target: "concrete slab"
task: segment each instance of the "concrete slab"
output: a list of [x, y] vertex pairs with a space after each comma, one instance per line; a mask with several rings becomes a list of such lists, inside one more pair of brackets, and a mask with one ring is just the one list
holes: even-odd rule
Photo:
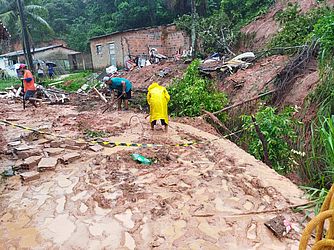
[[72, 162], [73, 162], [81, 157], [82, 156], [78, 153], [74, 152], [75, 153], [69, 153], [62, 156], [61, 159], [62, 163], [67, 164], [71, 163]]
[[56, 166], [58, 163], [58, 158], [54, 158], [50, 157], [51, 158], [42, 158], [38, 165], [38, 169], [39, 171], [50, 170], [55, 170]]
[[28, 172], [25, 172], [20, 174], [21, 179], [25, 182], [27, 182], [39, 179], [40, 177], [40, 173], [36, 171], [32, 171]]

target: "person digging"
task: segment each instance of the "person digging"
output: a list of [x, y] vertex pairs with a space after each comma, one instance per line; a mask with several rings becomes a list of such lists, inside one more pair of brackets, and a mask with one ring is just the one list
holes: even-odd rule
[[28, 70], [26, 65], [25, 64], [21, 64], [19, 67], [19, 71], [22, 73], [23, 77], [23, 78], [20, 79], [23, 81], [24, 95], [24, 99], [25, 101], [29, 100], [30, 103], [36, 107], [37, 107], [35, 100], [31, 100], [30, 97], [31, 99], [34, 95], [36, 91], [35, 83], [34, 78], [30, 70]]
[[150, 107], [150, 119], [151, 129], [154, 130], [154, 128], [157, 122], [157, 120], [160, 120], [161, 124], [165, 126], [165, 132], [169, 131], [168, 130], [168, 109], [167, 105], [170, 99], [170, 96], [167, 91], [165, 87], [159, 85], [158, 83], [154, 82], [148, 88], [147, 101]]
[[122, 78], [118, 78], [116, 77], [112, 78], [108, 77], [104, 77], [103, 80], [109, 87], [113, 95], [115, 90], [117, 90], [118, 110], [119, 111], [123, 110], [122, 109], [122, 102], [124, 102], [124, 106], [125, 110], [128, 110], [128, 100], [132, 98], [131, 97], [132, 84], [128, 79]]

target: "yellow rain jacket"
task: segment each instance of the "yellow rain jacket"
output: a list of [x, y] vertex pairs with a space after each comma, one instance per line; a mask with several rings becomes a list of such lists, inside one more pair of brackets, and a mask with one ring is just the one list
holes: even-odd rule
[[170, 97], [165, 87], [159, 85], [158, 83], [154, 82], [148, 88], [147, 101], [150, 107], [150, 122], [157, 120], [164, 119], [166, 123], [167, 125], [168, 123], [168, 109], [167, 105], [170, 99]]

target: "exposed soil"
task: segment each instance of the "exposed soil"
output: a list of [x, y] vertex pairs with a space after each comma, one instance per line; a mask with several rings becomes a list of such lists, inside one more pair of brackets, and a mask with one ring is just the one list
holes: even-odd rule
[[[31, 132], [12, 127], [3, 127], [4, 136], [7, 142], [20, 142], [14, 147], [32, 147], [19, 152], [10, 145], [6, 145], [7, 152], [14, 152], [0, 158], [0, 165], [4, 167], [17, 165], [20, 174], [28, 171], [19, 167], [24, 159], [18, 159], [35, 153], [43, 158], [51, 157], [59, 159], [70, 153], [79, 153], [80, 156], [68, 162], [59, 161], [54, 170], [40, 171], [40, 178], [32, 181], [22, 181], [19, 176], [9, 177], [1, 187], [0, 206], [0, 244], [6, 248], [40, 248], [93, 249], [201, 249], [294, 249], [298, 246], [299, 232], [293, 231], [280, 240], [263, 224], [279, 215], [301, 227], [304, 216], [285, 208], [292, 205], [302, 204], [306, 202], [302, 197], [303, 193], [285, 177], [281, 176], [227, 140], [217, 137], [213, 129], [202, 120], [196, 119], [181, 119], [185, 124], [174, 121], [170, 121], [170, 129], [167, 134], [158, 126], [157, 131], [152, 131], [144, 114], [129, 112], [118, 112], [112, 111], [102, 114], [100, 107], [79, 113], [76, 107], [70, 105], [56, 106], [44, 106], [37, 109], [29, 108], [23, 112], [20, 104], [9, 103], [3, 100], [0, 107], [7, 107], [3, 117], [19, 124], [34, 128], [43, 128], [43, 131], [76, 139], [75, 140], [54, 137], [49, 135], [39, 136], [31, 136]], [[101, 151], [93, 152], [80, 138], [84, 138], [85, 129], [96, 131], [106, 131], [111, 134], [109, 141], [152, 143], [165, 146], [149, 148], [104, 146]], [[131, 153], [138, 153], [152, 160], [153, 165], [141, 165], [130, 158]], [[199, 143], [189, 147], [174, 147], [174, 144], [195, 141]], [[29, 171], [36, 171], [37, 166], [33, 166]]]
[[[282, 70], [289, 60], [288, 56], [283, 56], [277, 55], [264, 58], [256, 62], [244, 70], [239, 70], [219, 83], [219, 86], [221, 90], [228, 94], [228, 97], [231, 104], [244, 101], [251, 98], [259, 95], [259, 94], [267, 92], [276, 88], [274, 81], [269, 82], [276, 77], [278, 73]], [[290, 88], [281, 98], [281, 106], [289, 105], [294, 106], [303, 107], [307, 97], [312, 91], [314, 91], [319, 83], [319, 76], [317, 70], [317, 63], [313, 58], [300, 75], [296, 75], [291, 81], [292, 83]]]
[[317, 70], [317, 64], [315, 60], [313, 59], [307, 66], [303, 71], [302, 75], [296, 76], [295, 75], [295, 80], [292, 86], [292, 88], [282, 101], [283, 105], [296, 105], [300, 107], [302, 107], [305, 101], [307, 96], [313, 91], [315, 90], [319, 83], [319, 74]]
[[[148, 86], [155, 81], [164, 86], [168, 86], [174, 78], [181, 78], [184, 72], [188, 65], [181, 62], [164, 62], [159, 64], [154, 64], [138, 69], [138, 68], [131, 71], [125, 71], [122, 76], [130, 80], [133, 84], [134, 88], [139, 89], [147, 89]], [[166, 72], [166, 75], [163, 77], [158, 74], [162, 71]]]
[[220, 89], [228, 94], [229, 99], [231, 104], [232, 103], [243, 101], [251, 98], [267, 91], [274, 89], [273, 84], [268, 84], [269, 81], [276, 77], [277, 74], [283, 69], [286, 64], [288, 60], [288, 56], [270, 56], [272, 57], [265, 58], [258, 61], [244, 70], [239, 70], [234, 74], [224, 79], [219, 85]]
[[[298, 3], [302, 12], [306, 12], [318, 5], [317, 1], [313, 0], [303, 0], [299, 1], [295, 0], [277, 0], [274, 5], [268, 12], [249, 24], [240, 30], [246, 35], [244, 43], [244, 48], [242, 49], [249, 50], [255, 50], [263, 48], [270, 40], [279, 30], [280, 26], [275, 20], [275, 15], [280, 11], [287, 7], [289, 3]], [[334, 0], [329, 0], [331, 1], [327, 1], [329, 5], [333, 5]]]

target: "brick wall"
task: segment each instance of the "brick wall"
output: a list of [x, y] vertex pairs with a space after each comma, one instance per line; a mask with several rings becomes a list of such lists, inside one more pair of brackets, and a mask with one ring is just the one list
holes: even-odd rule
[[[105, 36], [98, 38], [92, 39], [90, 44], [93, 63], [95, 69], [101, 69], [110, 66], [109, 44], [113, 41], [115, 45], [117, 66], [122, 67], [124, 66], [124, 62], [129, 56], [134, 57], [142, 54], [147, 55], [149, 54], [149, 48], [156, 48], [158, 52], [172, 58], [177, 52], [184, 50], [189, 50], [190, 46], [190, 38], [185, 32], [177, 31], [175, 25], [169, 25], [167, 26], [161, 26], [150, 28], [126, 31]], [[96, 53], [96, 46], [102, 45], [101, 55]]]

